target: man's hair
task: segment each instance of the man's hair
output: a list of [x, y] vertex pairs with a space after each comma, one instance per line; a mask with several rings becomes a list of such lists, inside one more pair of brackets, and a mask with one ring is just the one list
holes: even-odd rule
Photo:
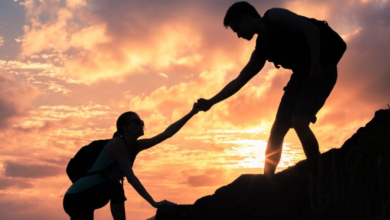
[[223, 22], [225, 27], [227, 28], [229, 27], [231, 22], [239, 21], [241, 20], [243, 15], [247, 15], [251, 16], [255, 18], [261, 18], [261, 17], [257, 11], [252, 5], [247, 2], [243, 1], [239, 2], [234, 3], [229, 9], [228, 9]]

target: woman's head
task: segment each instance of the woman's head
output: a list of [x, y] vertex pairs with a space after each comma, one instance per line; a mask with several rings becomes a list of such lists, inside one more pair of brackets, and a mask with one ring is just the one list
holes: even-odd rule
[[130, 112], [126, 112], [119, 116], [117, 120], [116, 125], [117, 130], [114, 134], [113, 136], [116, 137], [124, 136], [125, 133], [127, 133], [138, 137], [143, 135], [144, 133], [144, 123], [136, 113], [134, 112], [128, 111]]

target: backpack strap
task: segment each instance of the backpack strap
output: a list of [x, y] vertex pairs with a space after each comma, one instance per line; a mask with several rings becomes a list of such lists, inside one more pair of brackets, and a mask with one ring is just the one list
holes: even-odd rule
[[[106, 170], [97, 171], [92, 173], [101, 173], [99, 174], [103, 177], [102, 178], [109, 181], [109, 179], [105, 174], [113, 170], [111, 169], [104, 169]], [[120, 181], [122, 186], [123, 188], [124, 186], [124, 177], [122, 176]], [[122, 137], [120, 137], [124, 142], [126, 147], [126, 149], [128, 145], [126, 140]]]
[[[102, 178], [108, 181], [110, 181], [108, 177], [107, 178], [106, 173], [111, 172], [113, 169], [109, 166], [107, 170], [107, 168], [102, 170], [92, 172], [84, 174], [82, 177], [89, 176], [97, 174], [100, 174]], [[122, 177], [120, 181], [122, 185], [123, 188], [124, 186], [124, 177]], [[126, 140], [122, 137], [120, 137], [125, 143], [126, 149], [128, 145]]]
[[[122, 188], [124, 188], [124, 178], [122, 175], [120, 182], [121, 180]], [[126, 149], [128, 145], [126, 141], [122, 136], [121, 138], [125, 143]]]
[[[97, 174], [101, 174], [104, 179], [108, 179], [104, 174], [109, 172], [113, 170], [114, 169], [110, 168], [110, 166], [105, 169], [92, 172], [87, 173], [83, 175], [82, 176], [82, 177], [89, 176]], [[119, 137], [125, 142], [126, 147], [127, 147], [127, 143], [125, 139], [123, 137]], [[122, 184], [123, 182], [123, 177], [122, 179]]]

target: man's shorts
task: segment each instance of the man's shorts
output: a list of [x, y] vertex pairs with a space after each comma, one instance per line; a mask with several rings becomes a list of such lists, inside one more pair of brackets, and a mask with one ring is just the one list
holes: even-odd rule
[[293, 70], [290, 80], [284, 90], [285, 91], [280, 103], [277, 113], [275, 122], [276, 122], [288, 125], [292, 127], [291, 121], [293, 115], [302, 116], [309, 118], [310, 122], [315, 123], [317, 119], [316, 116], [317, 112], [321, 109], [332, 90], [337, 80], [337, 65], [329, 65], [327, 66], [322, 66], [324, 79], [323, 82], [316, 84], [312, 83], [309, 75], [310, 69]]

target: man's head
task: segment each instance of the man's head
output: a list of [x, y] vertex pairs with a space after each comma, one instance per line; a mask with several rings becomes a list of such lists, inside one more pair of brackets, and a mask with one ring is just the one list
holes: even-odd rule
[[255, 33], [255, 26], [253, 22], [256, 19], [261, 18], [261, 17], [255, 8], [247, 2], [243, 1], [241, 2], [236, 2], [228, 9], [223, 22], [226, 28], [230, 27], [237, 35], [240, 39], [240, 37], [249, 40], [252, 38]]

